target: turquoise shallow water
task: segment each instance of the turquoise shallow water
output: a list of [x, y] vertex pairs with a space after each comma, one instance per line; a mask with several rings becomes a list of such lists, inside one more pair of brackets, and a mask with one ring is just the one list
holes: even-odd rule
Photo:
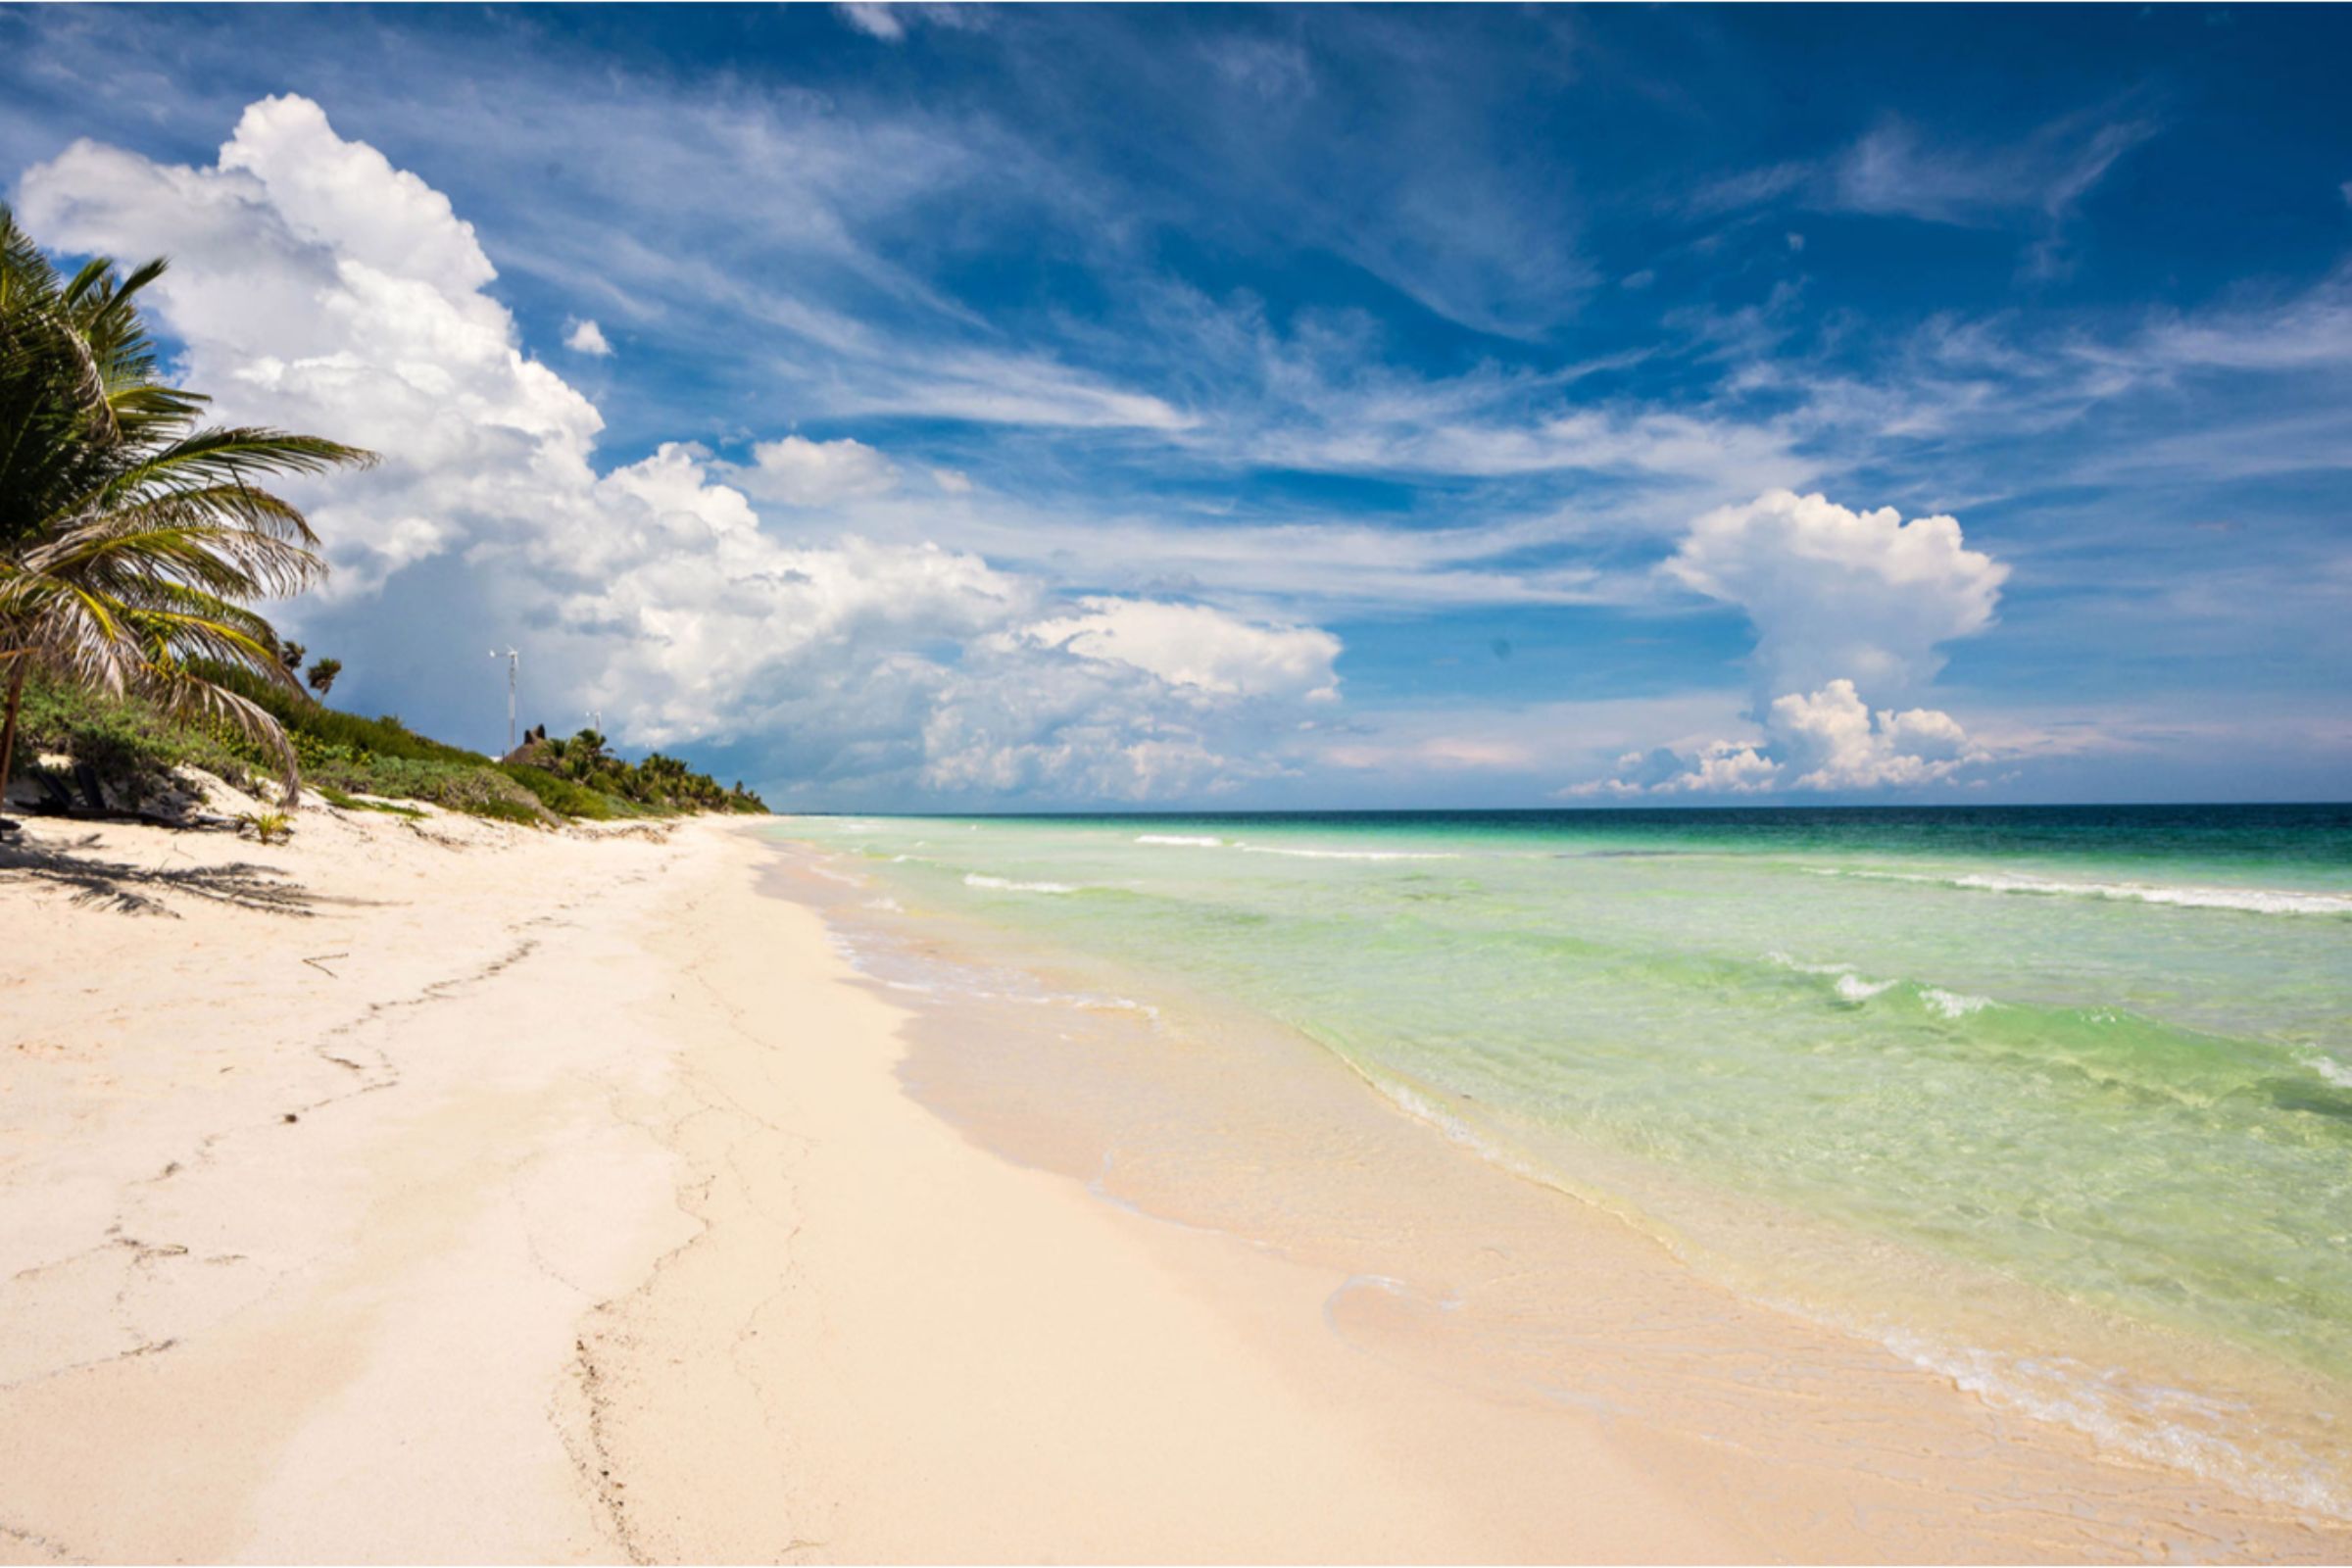
[[799, 819], [790, 834], [849, 851], [906, 907], [951, 912], [1241, 1003], [1308, 1033], [1396, 1098], [1516, 1164], [1615, 1203], [1737, 1285], [1873, 1333], [1961, 1376], [2157, 1455], [2254, 1478], [2283, 1499], [2343, 1512], [2352, 1381], [2352, 807], [1354, 814], [1312, 816]]

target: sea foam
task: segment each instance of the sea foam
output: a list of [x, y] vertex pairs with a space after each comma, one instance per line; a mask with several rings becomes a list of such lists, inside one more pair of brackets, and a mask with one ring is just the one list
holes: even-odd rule
[[1837, 994], [1845, 1001], [1857, 1004], [1880, 995], [1893, 986], [1895, 981], [1867, 981], [1852, 973], [1838, 975], [1835, 987]]
[[1947, 1019], [1957, 1019], [1991, 1005], [1990, 999], [1948, 991], [1935, 987], [1922, 987], [1919, 992], [1921, 1003]]
[[1081, 891], [1076, 886], [1057, 882], [1031, 882], [1008, 879], [978, 873], [967, 873], [963, 879], [964, 884], [976, 889], [1060, 895]]
[[1431, 860], [1460, 858], [1458, 854], [1447, 852], [1354, 851], [1287, 848], [1247, 844], [1239, 846], [1245, 853], [1270, 855], [1304, 858], [1362, 861]]
[[2230, 909], [2261, 913], [2337, 915], [2352, 914], [2352, 896], [2272, 889], [2064, 881], [2001, 875], [1969, 875], [1952, 879], [1956, 886], [2009, 893], [2096, 897], [2190, 907]]
[[2284, 889], [2070, 880], [1996, 873], [1968, 873], [1948, 876], [1886, 871], [1808, 867], [1817, 874], [1918, 883], [2007, 894], [2087, 898], [2267, 914], [2336, 916], [2352, 915], [2352, 895]]

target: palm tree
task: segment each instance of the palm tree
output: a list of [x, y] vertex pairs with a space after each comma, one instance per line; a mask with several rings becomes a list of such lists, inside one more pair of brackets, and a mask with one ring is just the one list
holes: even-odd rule
[[216, 666], [245, 670], [304, 696], [273, 629], [247, 602], [298, 592], [325, 575], [318, 539], [299, 511], [255, 481], [373, 462], [373, 455], [326, 439], [254, 427], [197, 426], [204, 396], [166, 384], [136, 296], [166, 270], [160, 258], [120, 276], [103, 257], [64, 278], [0, 205], [0, 666], [6, 669], [5, 722], [0, 722], [0, 800], [5, 794], [24, 682], [34, 667], [98, 693], [143, 695], [175, 716], [222, 721], [268, 749], [280, 764], [289, 803], [300, 787], [296, 758], [280, 724], [264, 708], [205, 677]]

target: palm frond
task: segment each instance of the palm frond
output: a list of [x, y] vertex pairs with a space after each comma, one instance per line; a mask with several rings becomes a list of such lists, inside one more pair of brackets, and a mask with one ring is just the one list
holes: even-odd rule
[[57, 286], [55, 270], [28, 232], [17, 223], [12, 209], [0, 202], [0, 312], [21, 309], [31, 300], [55, 296]]
[[265, 487], [269, 480], [373, 464], [375, 455], [336, 441], [256, 426], [194, 426], [206, 398], [163, 380], [158, 346], [140, 312], [140, 295], [167, 270], [160, 259], [120, 273], [110, 259], [91, 260], [67, 279], [0, 204], [0, 647], [74, 683], [115, 694], [140, 689], [173, 712], [222, 722], [263, 746], [280, 762], [290, 796], [298, 786], [294, 753], [277, 721], [248, 698], [207, 680], [199, 669], [245, 669], [308, 699], [279, 655], [280, 638], [249, 602], [296, 593], [325, 577], [318, 540], [299, 509]]
[[26, 644], [35, 662], [84, 687], [120, 696], [144, 655], [125, 623], [122, 608], [107, 595], [91, 592], [71, 580], [35, 574], [0, 575], [0, 618], [10, 626], [9, 642]]
[[287, 807], [299, 802], [300, 768], [295, 751], [280, 722], [265, 709], [241, 695], [175, 664], [158, 664], [143, 670], [139, 685], [140, 692], [175, 718], [222, 723], [269, 752], [277, 764]]
[[[170, 575], [210, 591], [247, 598], [282, 598], [315, 584], [326, 576], [326, 563], [309, 547], [315, 540], [297, 514], [292, 520], [271, 514], [285, 504], [248, 492], [241, 496], [172, 496], [117, 513], [101, 513], [23, 554], [28, 569], [107, 578], [125, 587], [143, 577]], [[298, 537], [283, 537], [278, 528], [301, 528]]]
[[158, 481], [192, 483], [243, 482], [262, 475], [320, 473], [337, 466], [368, 467], [378, 461], [374, 453], [322, 438], [259, 427], [208, 427], [177, 438], [122, 470], [112, 490], [132, 492]]

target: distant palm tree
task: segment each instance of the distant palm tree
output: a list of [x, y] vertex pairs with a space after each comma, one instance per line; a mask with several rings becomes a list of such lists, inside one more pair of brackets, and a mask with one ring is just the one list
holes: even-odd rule
[[339, 660], [330, 657], [319, 659], [311, 664], [306, 675], [307, 684], [322, 698], [328, 695], [343, 666]]
[[268, 748], [281, 765], [289, 802], [300, 785], [295, 756], [279, 723], [260, 706], [203, 677], [205, 666], [243, 668], [304, 695], [272, 627], [246, 603], [300, 591], [325, 575], [318, 540], [299, 511], [255, 481], [373, 462], [372, 454], [328, 440], [263, 428], [197, 427], [203, 395], [167, 385], [135, 297], [166, 270], [160, 258], [119, 277], [110, 259], [95, 259], [66, 279], [0, 205], [0, 668], [6, 671], [5, 722], [0, 724], [0, 798], [4, 798], [24, 682], [33, 667], [108, 696], [138, 692], [176, 716], [221, 720]]

